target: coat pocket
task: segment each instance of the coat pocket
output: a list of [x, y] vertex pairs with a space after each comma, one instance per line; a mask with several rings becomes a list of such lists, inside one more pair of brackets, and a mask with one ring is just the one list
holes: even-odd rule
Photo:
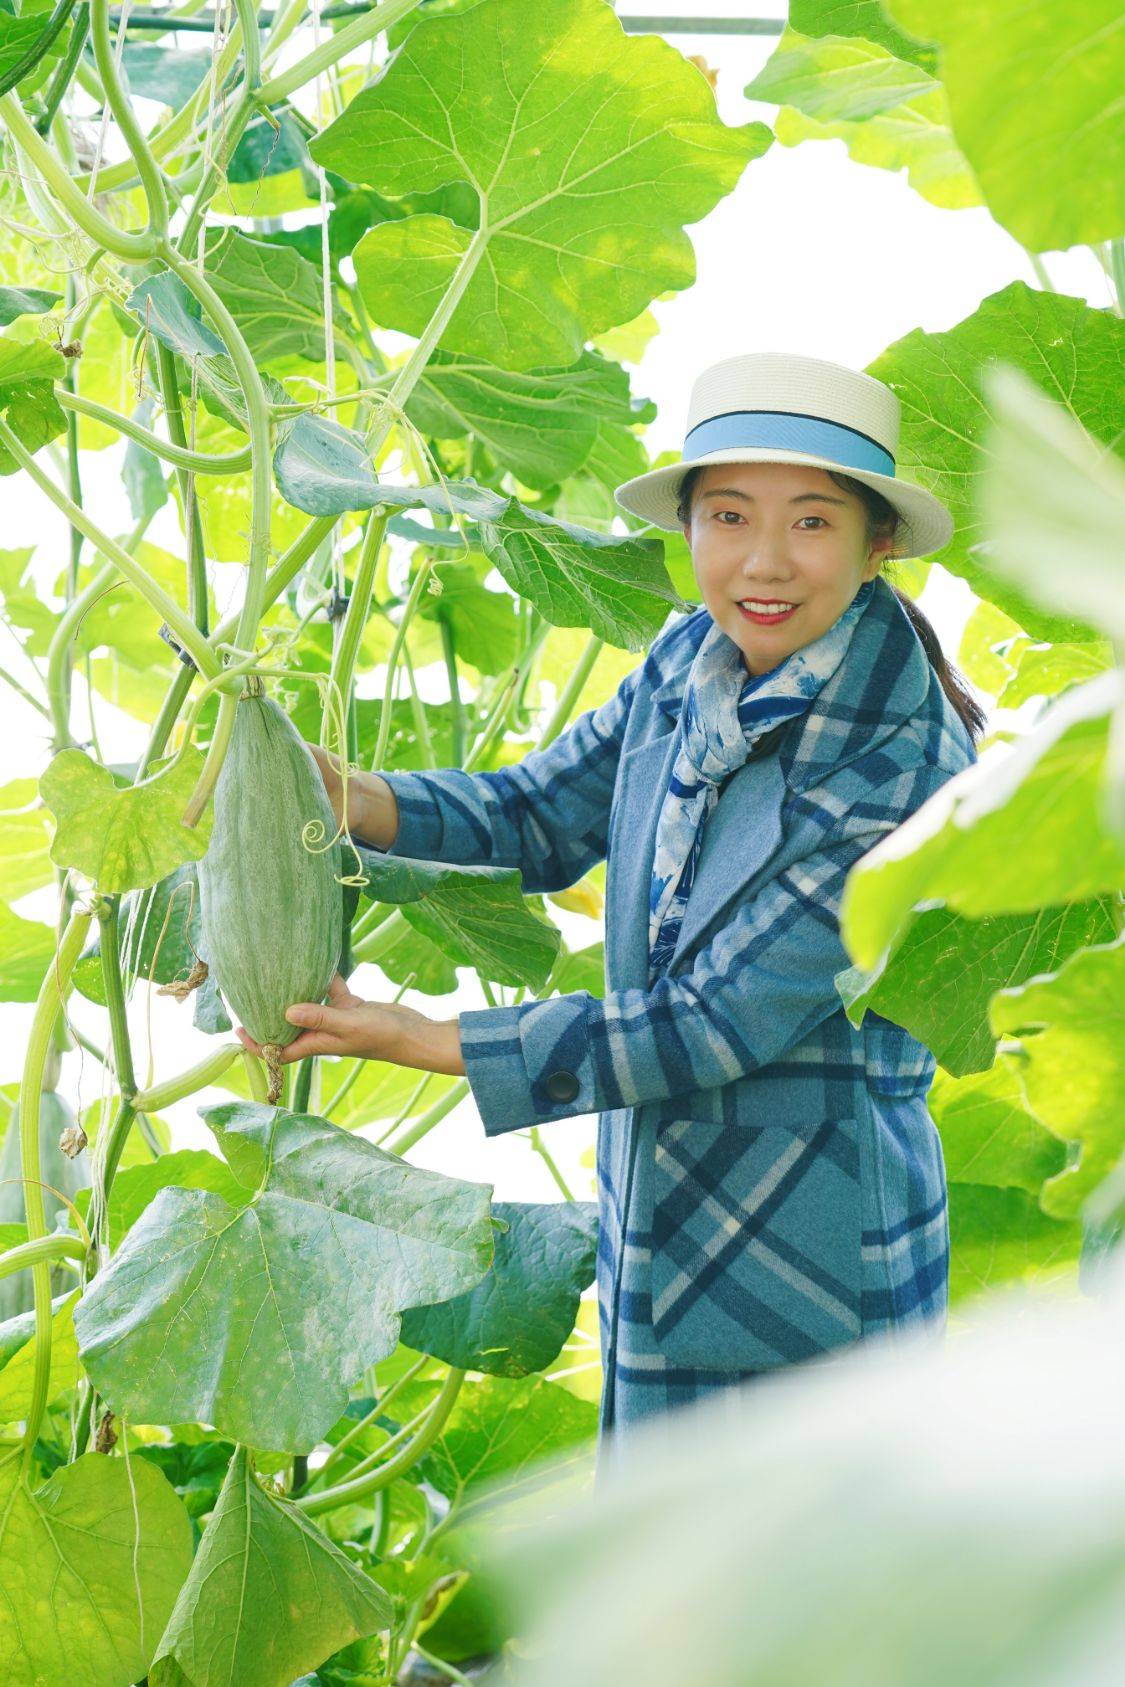
[[795, 1363], [857, 1339], [861, 1333], [862, 1201], [859, 1131], [855, 1118], [811, 1122], [808, 1129], [671, 1120], [656, 1126], [651, 1267], [652, 1315], [655, 1340], [666, 1357], [688, 1366], [719, 1370], [761, 1370]]

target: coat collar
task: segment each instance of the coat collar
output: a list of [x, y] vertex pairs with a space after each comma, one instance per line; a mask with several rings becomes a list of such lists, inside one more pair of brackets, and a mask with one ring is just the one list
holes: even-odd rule
[[[813, 787], [834, 771], [870, 751], [925, 706], [932, 676], [929, 661], [896, 595], [884, 578], [875, 576], [875, 590], [865, 612], [858, 623], [844, 659], [808, 708], [784, 729], [777, 743], [779, 768], [787, 786], [795, 792]], [[688, 620], [681, 659], [651, 694], [651, 702], [674, 722], [678, 717], [692, 660], [713, 620], [703, 607]]]

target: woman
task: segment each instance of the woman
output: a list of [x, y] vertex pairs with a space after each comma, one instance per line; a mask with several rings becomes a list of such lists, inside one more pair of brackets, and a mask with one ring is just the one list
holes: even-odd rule
[[[694, 383], [682, 460], [624, 483], [617, 501], [660, 528], [685, 532], [703, 607], [670, 623], [614, 696], [543, 751], [501, 771], [352, 775], [348, 821], [357, 840], [399, 856], [520, 867], [528, 892], [562, 889], [607, 857], [606, 997], [581, 992], [437, 1021], [406, 1007], [363, 1002], [337, 977], [327, 1005], [296, 1004], [288, 1018], [306, 1029], [284, 1053], [360, 1055], [467, 1077], [488, 1135], [597, 1110], [603, 1433], [769, 1370], [799, 1363], [878, 1331], [945, 1318], [948, 1272], [946, 1186], [940, 1139], [925, 1105], [936, 1062], [922, 1045], [875, 1012], [851, 1026], [833, 980], [850, 963], [837, 924], [848, 869], [971, 760], [985, 717], [944, 660], [929, 622], [879, 574], [887, 557], [925, 555], [947, 543], [954, 523], [937, 497], [894, 476], [900, 404], [886, 384], [832, 362], [781, 354], [749, 354], [708, 367]], [[323, 752], [315, 752], [338, 812], [342, 782]]]

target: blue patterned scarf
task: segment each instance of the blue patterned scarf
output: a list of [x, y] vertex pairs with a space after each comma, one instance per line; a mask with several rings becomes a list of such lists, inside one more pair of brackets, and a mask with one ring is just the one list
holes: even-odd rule
[[739, 646], [714, 622], [708, 630], [696, 654], [687, 681], [681, 711], [682, 739], [658, 820], [650, 894], [650, 984], [666, 970], [674, 952], [695, 873], [707, 819], [718, 799], [718, 787], [725, 777], [742, 766], [759, 737], [805, 710], [842, 661], [856, 626], [873, 594], [874, 582], [869, 580], [828, 630], [762, 676], [748, 676]]

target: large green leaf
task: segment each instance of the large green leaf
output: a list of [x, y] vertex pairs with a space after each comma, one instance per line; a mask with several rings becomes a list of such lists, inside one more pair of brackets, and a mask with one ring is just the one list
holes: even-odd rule
[[212, 1191], [165, 1188], [158, 1193], [82, 1300], [77, 1322], [83, 1361], [102, 1394], [119, 1409], [150, 1422], [201, 1420], [254, 1447], [308, 1452], [341, 1414], [350, 1384], [370, 1365], [394, 1350], [402, 1309], [460, 1293], [478, 1282], [493, 1254], [487, 1185], [467, 1183], [415, 1167], [322, 1120], [256, 1104], [234, 1102], [200, 1109], [235, 1176], [248, 1192], [248, 1204], [237, 1210]]
[[[142, 980], [157, 986], [186, 981], [197, 959], [206, 959], [195, 864], [189, 861], [153, 886], [124, 898], [119, 916], [122, 968], [127, 981]], [[194, 1021], [198, 1028], [211, 1032], [232, 1029], [213, 979], [209, 973], [192, 994]], [[101, 964], [99, 929], [75, 970], [75, 985], [81, 994], [104, 1007], [105, 999]]]
[[502, 674], [515, 659], [519, 645], [521, 626], [517, 604], [509, 592], [487, 589], [481, 582], [478, 571], [469, 564], [437, 563], [430, 578], [440, 589], [440, 593], [428, 592], [419, 608], [423, 618], [447, 625], [451, 632], [457, 657], [487, 675]]
[[[65, 430], [65, 417], [54, 395], [54, 381], [64, 373], [65, 363], [60, 353], [43, 340], [23, 342], [9, 335], [0, 334], [0, 413], [25, 448], [33, 453]], [[14, 473], [18, 466], [7, 447], [0, 443], [0, 475]]]
[[937, 43], [957, 141], [975, 171], [993, 215], [1023, 245], [1035, 252], [1121, 237], [1125, 230], [1125, 126], [1121, 121], [1121, 90], [1125, 82], [1125, 42], [1119, 0], [1067, 0], [1067, 4], [1029, 8], [1019, 0], [993, 0], [983, 7], [974, 0], [886, 0], [892, 19], [914, 34]]
[[376, 901], [400, 904], [405, 918], [456, 964], [473, 967], [492, 982], [540, 988], [549, 975], [561, 942], [558, 929], [533, 913], [521, 893], [519, 870], [476, 866], [463, 868], [399, 857], [389, 857], [365, 848], [360, 850], [368, 880], [363, 893]]
[[325, 334], [320, 273], [295, 251], [253, 239], [230, 227], [210, 231], [206, 260], [207, 275], [222, 300], [234, 317], [260, 365], [293, 355], [319, 362], [325, 355]]
[[1125, 646], [1125, 571], [1121, 563], [1121, 536], [1125, 526], [1125, 466], [1075, 421], [1072, 403], [1057, 392], [1051, 400], [1021, 369], [1000, 364], [984, 368], [983, 379], [990, 420], [984, 443], [987, 468], [980, 481], [980, 509], [989, 542], [981, 551], [984, 568], [1015, 586], [1045, 610], [1075, 615]]
[[1061, 1138], [1082, 1144], [1077, 1163], [1071, 1163], [1043, 1188], [1042, 1209], [1056, 1217], [1075, 1217], [1085, 1200], [1120, 1160], [1125, 1140], [1125, 933], [1116, 940], [1072, 954], [1055, 973], [998, 993], [990, 1007], [993, 1030], [1008, 1041], [1000, 1045], [1000, 1055], [1019, 1077], [1030, 1111]]
[[4, 1565], [4, 1592], [0, 1604], [0, 1674], [7, 1687], [41, 1687], [74, 1679], [76, 1672], [93, 1687], [127, 1687], [145, 1675], [192, 1560], [190, 1519], [176, 1493], [156, 1467], [137, 1456], [124, 1460], [89, 1452], [34, 1491], [20, 1480], [18, 1459], [0, 1467], [0, 1560]]
[[4, 617], [9, 632], [13, 632], [28, 655], [41, 657], [47, 655], [51, 637], [57, 625], [58, 615], [43, 599], [42, 588], [36, 580], [32, 567], [33, 547], [23, 547], [10, 550], [0, 550], [0, 597], [3, 601]]
[[1002, 1059], [987, 1070], [958, 1079], [939, 1069], [927, 1098], [927, 1107], [940, 1132], [946, 1172], [951, 1185], [1013, 1188], [1037, 1197], [1046, 1180], [1060, 1172], [1067, 1163], [1067, 1145], [1028, 1112], [1019, 1079]]
[[897, 26], [879, 0], [790, 0], [789, 23], [793, 29], [808, 35], [858, 37], [882, 46], [898, 58], [917, 65], [931, 74], [938, 74], [938, 55], [932, 45]]
[[1117, 699], [1117, 674], [1110, 673], [1068, 692], [1049, 707], [1038, 725], [1006, 752], [992, 752], [953, 777], [886, 839], [879, 842], [849, 874], [841, 904], [840, 930], [854, 964], [876, 969], [909, 924], [915, 904], [936, 902], [968, 917], [1035, 912], [1045, 907], [1113, 894], [1125, 880], [1125, 839], [1106, 826], [1102, 808], [1109, 711]]
[[[116, 1249], [161, 1189], [173, 1186], [180, 1189], [209, 1190], [219, 1195], [233, 1209], [246, 1206], [249, 1196], [225, 1161], [207, 1151], [184, 1149], [164, 1154], [149, 1162], [118, 1169], [112, 1185], [108, 1207], [108, 1239], [111, 1252]], [[77, 1196], [75, 1204], [88, 1222], [91, 1193], [86, 1189]]]
[[156, 101], [162, 105], [177, 109], [187, 104], [208, 73], [211, 65], [211, 55], [207, 52], [171, 48], [143, 41], [130, 41], [125, 44], [121, 55], [127, 86], [131, 94]]
[[1105, 941], [1116, 932], [1112, 898], [1023, 913], [968, 919], [943, 907], [918, 913], [892, 958], [869, 974], [856, 967], [837, 975], [837, 987], [853, 1024], [860, 1025], [868, 1009], [902, 1026], [928, 1047], [946, 1071], [959, 1076], [991, 1067], [996, 1045], [988, 1023], [988, 1002], [995, 991], [1057, 967], [1066, 956], [1087, 944]]
[[[974, 313], [949, 330], [933, 333], [915, 329], [889, 347], [866, 370], [892, 387], [903, 405], [898, 471], [928, 488], [947, 503], [957, 523], [954, 538], [939, 556], [943, 565], [966, 579], [977, 595], [999, 604], [1026, 632], [1044, 640], [1086, 641], [1097, 634], [1079, 606], [1067, 609], [1045, 605], [989, 569], [981, 542], [994, 539], [984, 523], [980, 499], [981, 476], [988, 463], [989, 413], [983, 382], [985, 366], [998, 361], [1013, 365], [1066, 409], [1105, 448], [1125, 453], [1119, 398], [1125, 378], [1125, 321], [1108, 311], [1093, 309], [1082, 300], [1040, 291], [1016, 282], [985, 299]], [[1037, 549], [1053, 543], [1053, 531], [1039, 536]]]
[[28, 920], [17, 914], [5, 903], [0, 903], [0, 1001], [29, 1002], [36, 1000], [40, 986], [57, 949], [55, 929], [39, 921]]
[[513, 499], [500, 514], [479, 521], [481, 546], [514, 591], [529, 600], [551, 625], [587, 627], [606, 641], [634, 652], [648, 648], [671, 612], [691, 608], [676, 592], [664, 566], [662, 542], [650, 538], [618, 537], [573, 526], [523, 506]]
[[748, 98], [781, 104], [775, 127], [779, 142], [792, 147], [806, 140], [843, 140], [854, 161], [896, 172], [905, 168], [911, 186], [932, 204], [956, 210], [982, 203], [979, 185], [951, 135], [946, 91], [916, 62], [907, 62], [874, 41], [852, 35], [815, 38], [787, 25], [772, 56], [745, 90]]
[[1019, 1082], [1003, 1061], [997, 1061], [989, 1070], [958, 1079], [939, 1069], [926, 1103], [940, 1133], [949, 1187], [950, 1259], [949, 1299], [952, 1308], [1004, 1283], [1022, 1281], [1041, 1283], [1061, 1275], [1072, 1283], [1082, 1244], [1082, 1225], [1045, 1214], [1038, 1199], [1045, 1180], [1061, 1171], [1067, 1160], [1067, 1146], [1027, 1111]]
[[109, 771], [78, 750], [62, 750], [52, 759], [40, 781], [40, 796], [55, 815], [57, 825], [50, 856], [60, 866], [77, 868], [108, 894], [153, 885], [185, 862], [199, 860], [207, 850], [212, 820], [210, 805], [196, 828], [184, 827], [181, 816], [202, 769], [203, 753], [189, 748], [178, 762], [170, 763], [137, 785], [118, 787]]
[[[0, 1323], [0, 1425], [24, 1418], [32, 1397], [36, 1362], [35, 1323], [34, 1310], [16, 1314]], [[47, 1393], [48, 1404], [64, 1392], [75, 1387], [81, 1375], [73, 1318], [79, 1290], [53, 1298], [51, 1360]]]
[[650, 402], [631, 403], [628, 376], [622, 367], [587, 348], [576, 362], [561, 368], [538, 368], [523, 372], [507, 371], [481, 361], [435, 352], [406, 405], [408, 417], [430, 437], [460, 439], [467, 434], [525, 485], [539, 489], [550, 487], [577, 471], [587, 460], [597, 440], [600, 422], [636, 423], [653, 421], [655, 408]]
[[539, 1481], [543, 1461], [556, 1461], [555, 1475], [576, 1476], [586, 1474], [594, 1448], [597, 1408], [541, 1377], [503, 1379], [494, 1377], [464, 1384], [443, 1433], [420, 1467], [424, 1477], [456, 1506], [481, 1489], [507, 1498]]
[[435, 1306], [413, 1308], [403, 1316], [402, 1340], [417, 1351], [429, 1353], [458, 1368], [506, 1377], [524, 1376], [544, 1369], [555, 1360], [573, 1329], [581, 1294], [593, 1278], [597, 1240], [597, 1208], [591, 1203], [566, 1201], [546, 1204], [494, 1202], [492, 1214], [509, 1227], [496, 1235], [493, 1264], [486, 1277], [470, 1292]]
[[61, 294], [42, 289], [0, 286], [0, 326], [6, 327], [23, 315], [39, 315], [49, 312], [62, 298]]
[[386, 1627], [391, 1619], [391, 1605], [384, 1592], [292, 1504], [265, 1492], [252, 1473], [246, 1448], [236, 1448], [224, 1485], [149, 1672], [150, 1687], [285, 1687], [349, 1642]]
[[1023, 650], [1014, 673], [997, 697], [999, 707], [1015, 709], [1032, 697], [1055, 697], [1070, 686], [1080, 684], [1104, 672], [1113, 665], [1113, 648], [1107, 640], [1093, 643], [1034, 645]]
[[[683, 225], [705, 217], [772, 138], [764, 124], [727, 128], [717, 118], [713, 93], [699, 70], [656, 35], [628, 36], [605, 0], [546, 0], [530, 9], [522, 0], [487, 0], [486, 4], [419, 24], [372, 82], [310, 148], [317, 163], [392, 195], [467, 180], [479, 198], [478, 261], [440, 341], [441, 346], [515, 371], [571, 363], [580, 355], [587, 335], [634, 318], [658, 293], [691, 285], [695, 258]], [[367, 307], [381, 324], [420, 336], [474, 241], [474, 231], [432, 214], [380, 224], [363, 236], [353, 257]]]

